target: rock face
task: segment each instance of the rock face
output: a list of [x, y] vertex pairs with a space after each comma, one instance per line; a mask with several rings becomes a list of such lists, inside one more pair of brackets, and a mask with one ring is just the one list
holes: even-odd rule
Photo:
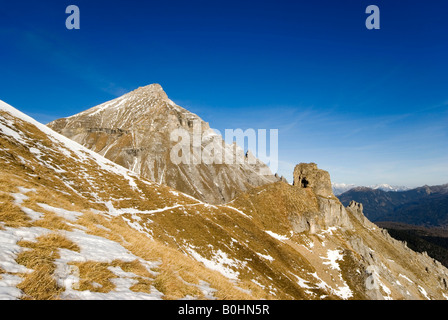
[[328, 172], [323, 170], [319, 169], [315, 163], [300, 163], [295, 167], [293, 175], [294, 180], [293, 185], [303, 188], [310, 188], [318, 195], [324, 197], [334, 197], [331, 184], [330, 176]]
[[[70, 117], [56, 120], [48, 124], [50, 128], [81, 144], [118, 164], [155, 182], [162, 183], [188, 194], [200, 200], [215, 204], [227, 202], [234, 198], [237, 193], [254, 186], [258, 186], [280, 180], [271, 173], [268, 166], [249, 153], [245, 154], [241, 148], [236, 145], [225, 144], [221, 136], [217, 135], [200, 117], [175, 104], [168, 97], [159, 84], [153, 84], [133, 91], [123, 96]], [[214, 152], [210, 152], [214, 160], [218, 158], [222, 161], [204, 161], [204, 154], [214, 146]], [[188, 142], [188, 148], [175, 148], [181, 143]], [[227, 162], [224, 155], [232, 155], [233, 161]], [[173, 155], [177, 160], [180, 154], [181, 161], [173, 161]], [[176, 132], [180, 133], [180, 137], [172, 136]]]
[[294, 180], [293, 185], [294, 187], [307, 190], [312, 190], [313, 194], [315, 194], [318, 205], [318, 212], [303, 215], [301, 219], [306, 219], [297, 224], [301, 226], [299, 229], [309, 229], [311, 233], [333, 226], [337, 226], [351, 229], [352, 225], [347, 215], [345, 208], [333, 194], [332, 189], [330, 176], [327, 171], [319, 169], [315, 163], [300, 163], [295, 167], [293, 175]]
[[372, 223], [365, 217], [363, 210], [363, 205], [353, 200], [352, 200], [347, 208], [358, 220], [365, 225], [367, 225], [368, 223]]

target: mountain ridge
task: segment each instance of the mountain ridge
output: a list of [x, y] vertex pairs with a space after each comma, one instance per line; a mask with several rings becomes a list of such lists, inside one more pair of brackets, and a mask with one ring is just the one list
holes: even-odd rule
[[404, 186], [394, 186], [387, 184], [378, 184], [366, 186], [360, 186], [353, 184], [336, 183], [332, 183], [332, 186], [334, 194], [338, 196], [346, 192], [356, 188], [368, 188], [376, 190], [377, 189], [388, 192], [389, 191], [394, 192], [410, 190], [411, 188]]
[[[432, 186], [427, 185], [403, 191], [391, 192], [386, 192], [381, 190], [362, 187], [354, 188], [338, 196], [342, 203], [347, 204], [352, 200], [358, 201], [363, 203], [366, 216], [373, 221], [392, 221], [424, 226], [430, 226], [434, 227], [441, 226], [448, 223], [448, 218], [444, 218], [448, 213], [445, 203], [448, 198], [448, 184]], [[437, 220], [437, 216], [443, 220]]]
[[[271, 173], [269, 167], [258, 159], [246, 153], [237, 144], [229, 145], [204, 121], [200, 117], [177, 105], [170, 100], [159, 84], [152, 84], [135, 90], [117, 98], [69, 117], [55, 120], [48, 124], [49, 127], [113, 161], [151, 180], [166, 184], [201, 200], [214, 204], [227, 202], [234, 198], [237, 192], [246, 190], [252, 186], [258, 186], [282, 179]], [[179, 132], [183, 134], [182, 138], [190, 141], [186, 149], [182, 149], [182, 162], [176, 163], [172, 160], [174, 148], [177, 142], [172, 139], [173, 132]], [[203, 158], [210, 146], [214, 146], [212, 155], [214, 162], [208, 163]], [[191, 151], [190, 161], [184, 162], [184, 150]], [[231, 155], [233, 162], [227, 163], [222, 155]], [[194, 145], [196, 137], [200, 140]], [[214, 161], [220, 157], [220, 161]]]

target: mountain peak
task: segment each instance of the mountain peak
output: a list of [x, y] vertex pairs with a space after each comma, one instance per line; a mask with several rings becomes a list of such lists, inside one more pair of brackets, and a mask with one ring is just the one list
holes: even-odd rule
[[167, 95], [160, 84], [156, 83], [154, 83], [149, 85], [141, 87], [140, 87], [130, 93], [138, 94], [156, 96], [163, 99], [168, 99]]
[[141, 90], [154, 92], [155, 91], [164, 91], [161, 85], [157, 83], [153, 83], [145, 86], [140, 87], [137, 89], [135, 90]]
[[[245, 164], [235, 163], [224, 163], [223, 155], [227, 153], [238, 157], [237, 149], [230, 145], [226, 145], [221, 136], [216, 134], [200, 117], [177, 105], [169, 99], [159, 83], [139, 88], [120, 97], [67, 118], [58, 119], [48, 124], [49, 127], [122, 166], [151, 180], [167, 185], [207, 203], [219, 204], [230, 201], [236, 196], [236, 190], [245, 191], [251, 186], [259, 186], [280, 180], [271, 173], [267, 165], [250, 154], [244, 159]], [[188, 135], [185, 141], [192, 142], [199, 132], [201, 136], [201, 151], [210, 146], [216, 146], [219, 151], [211, 163], [205, 163], [206, 151], [183, 158], [178, 164], [172, 161], [172, 151], [181, 145], [172, 140], [172, 134], [182, 133]]]

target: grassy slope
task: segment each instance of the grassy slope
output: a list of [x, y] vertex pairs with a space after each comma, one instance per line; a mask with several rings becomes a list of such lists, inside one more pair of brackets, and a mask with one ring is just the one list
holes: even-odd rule
[[[31, 241], [19, 241], [15, 261], [31, 271], [13, 274], [22, 278], [17, 287], [23, 291], [22, 299], [52, 299], [61, 297], [66, 289], [57, 278], [57, 265], [66, 252], [77, 253], [81, 248], [69, 237], [77, 230], [116, 242], [134, 255], [135, 260], [127, 261], [116, 258], [105, 261], [95, 260], [67, 262], [78, 267], [80, 280], [78, 291], [90, 290], [100, 293], [111, 293], [117, 290], [115, 268], [134, 274], [132, 291], [153, 293], [156, 288], [166, 300], [190, 297], [205, 298], [203, 287], [205, 283], [215, 290], [212, 295], [220, 299], [337, 299], [343, 297], [363, 299], [371, 297], [365, 290], [367, 260], [365, 255], [353, 246], [353, 239], [360, 239], [376, 251], [375, 258], [395, 272], [395, 277], [400, 273], [423, 286], [434, 297], [442, 297], [433, 276], [422, 274], [423, 267], [418, 258], [384, 236], [379, 229], [368, 229], [353, 217], [354, 230], [333, 229], [314, 234], [296, 234], [292, 232], [291, 215], [309, 214], [318, 211], [317, 197], [309, 190], [301, 190], [282, 182], [260, 187], [241, 195], [228, 205], [214, 206], [206, 204], [168, 188], [121, 171], [112, 165], [99, 164], [88, 152], [70, 149], [29, 123], [0, 111], [0, 123], [21, 135], [20, 140], [4, 134], [0, 135], [0, 228], [4, 231], [20, 228], [41, 228], [47, 232]], [[406, 284], [401, 291], [393, 288], [393, 277], [388, 274], [381, 279], [392, 292], [382, 288], [382, 294], [401, 299], [404, 291], [411, 291], [413, 298], [423, 298], [414, 285]], [[74, 220], [46, 209], [42, 204], [78, 213]], [[35, 221], [22, 211], [25, 207], [41, 214]], [[20, 205], [13, 196], [18, 194], [26, 194]], [[0, 270], [0, 275], [11, 275], [11, 271]], [[335, 259], [330, 255], [336, 253], [342, 257]], [[417, 260], [410, 264], [408, 257]], [[151, 267], [144, 266], [151, 261]]]

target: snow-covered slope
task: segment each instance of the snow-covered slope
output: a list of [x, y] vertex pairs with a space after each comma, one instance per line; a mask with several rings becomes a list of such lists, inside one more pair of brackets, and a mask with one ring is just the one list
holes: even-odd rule
[[[20, 298], [43, 299], [55, 298], [70, 299], [159, 299], [188, 292], [196, 293], [200, 297], [213, 297], [214, 290], [205, 280], [197, 279], [198, 283], [184, 284], [179, 293], [171, 293], [169, 288], [162, 293], [156, 287], [164, 289], [162, 285], [157, 285], [158, 278], [163, 279], [167, 268], [202, 268], [197, 262], [154, 241], [147, 232], [143, 237], [131, 224], [112, 223], [113, 217], [119, 216], [122, 223], [125, 216], [136, 212], [148, 214], [182, 206], [202, 205], [198, 201], [164, 186], [140, 178], [134, 173], [110, 161], [39, 123], [0, 100], [0, 162], [2, 166], [0, 177], [0, 293], [0, 299]], [[58, 252], [50, 262], [33, 264], [46, 249], [59, 246]], [[183, 261], [181, 266], [175, 264], [161, 268], [161, 258], [168, 254]], [[154, 259], [142, 258], [147, 252], [138, 256], [133, 252], [149, 248]], [[98, 269], [98, 275], [89, 275], [91, 266]], [[43, 271], [39, 268], [48, 268], [51, 272]], [[206, 271], [204, 275], [213, 279]]]
[[[0, 106], [0, 297], [5, 299], [272, 299], [443, 299], [447, 297], [448, 270], [427, 256], [412, 251], [369, 222], [362, 214], [362, 205], [354, 203], [345, 209], [332, 194], [322, 198], [310, 188], [290, 185], [280, 181], [249, 190], [226, 205], [211, 205], [163, 185], [144, 179], [45, 127], [1, 101]], [[303, 176], [311, 185], [316, 186], [311, 177]]]

